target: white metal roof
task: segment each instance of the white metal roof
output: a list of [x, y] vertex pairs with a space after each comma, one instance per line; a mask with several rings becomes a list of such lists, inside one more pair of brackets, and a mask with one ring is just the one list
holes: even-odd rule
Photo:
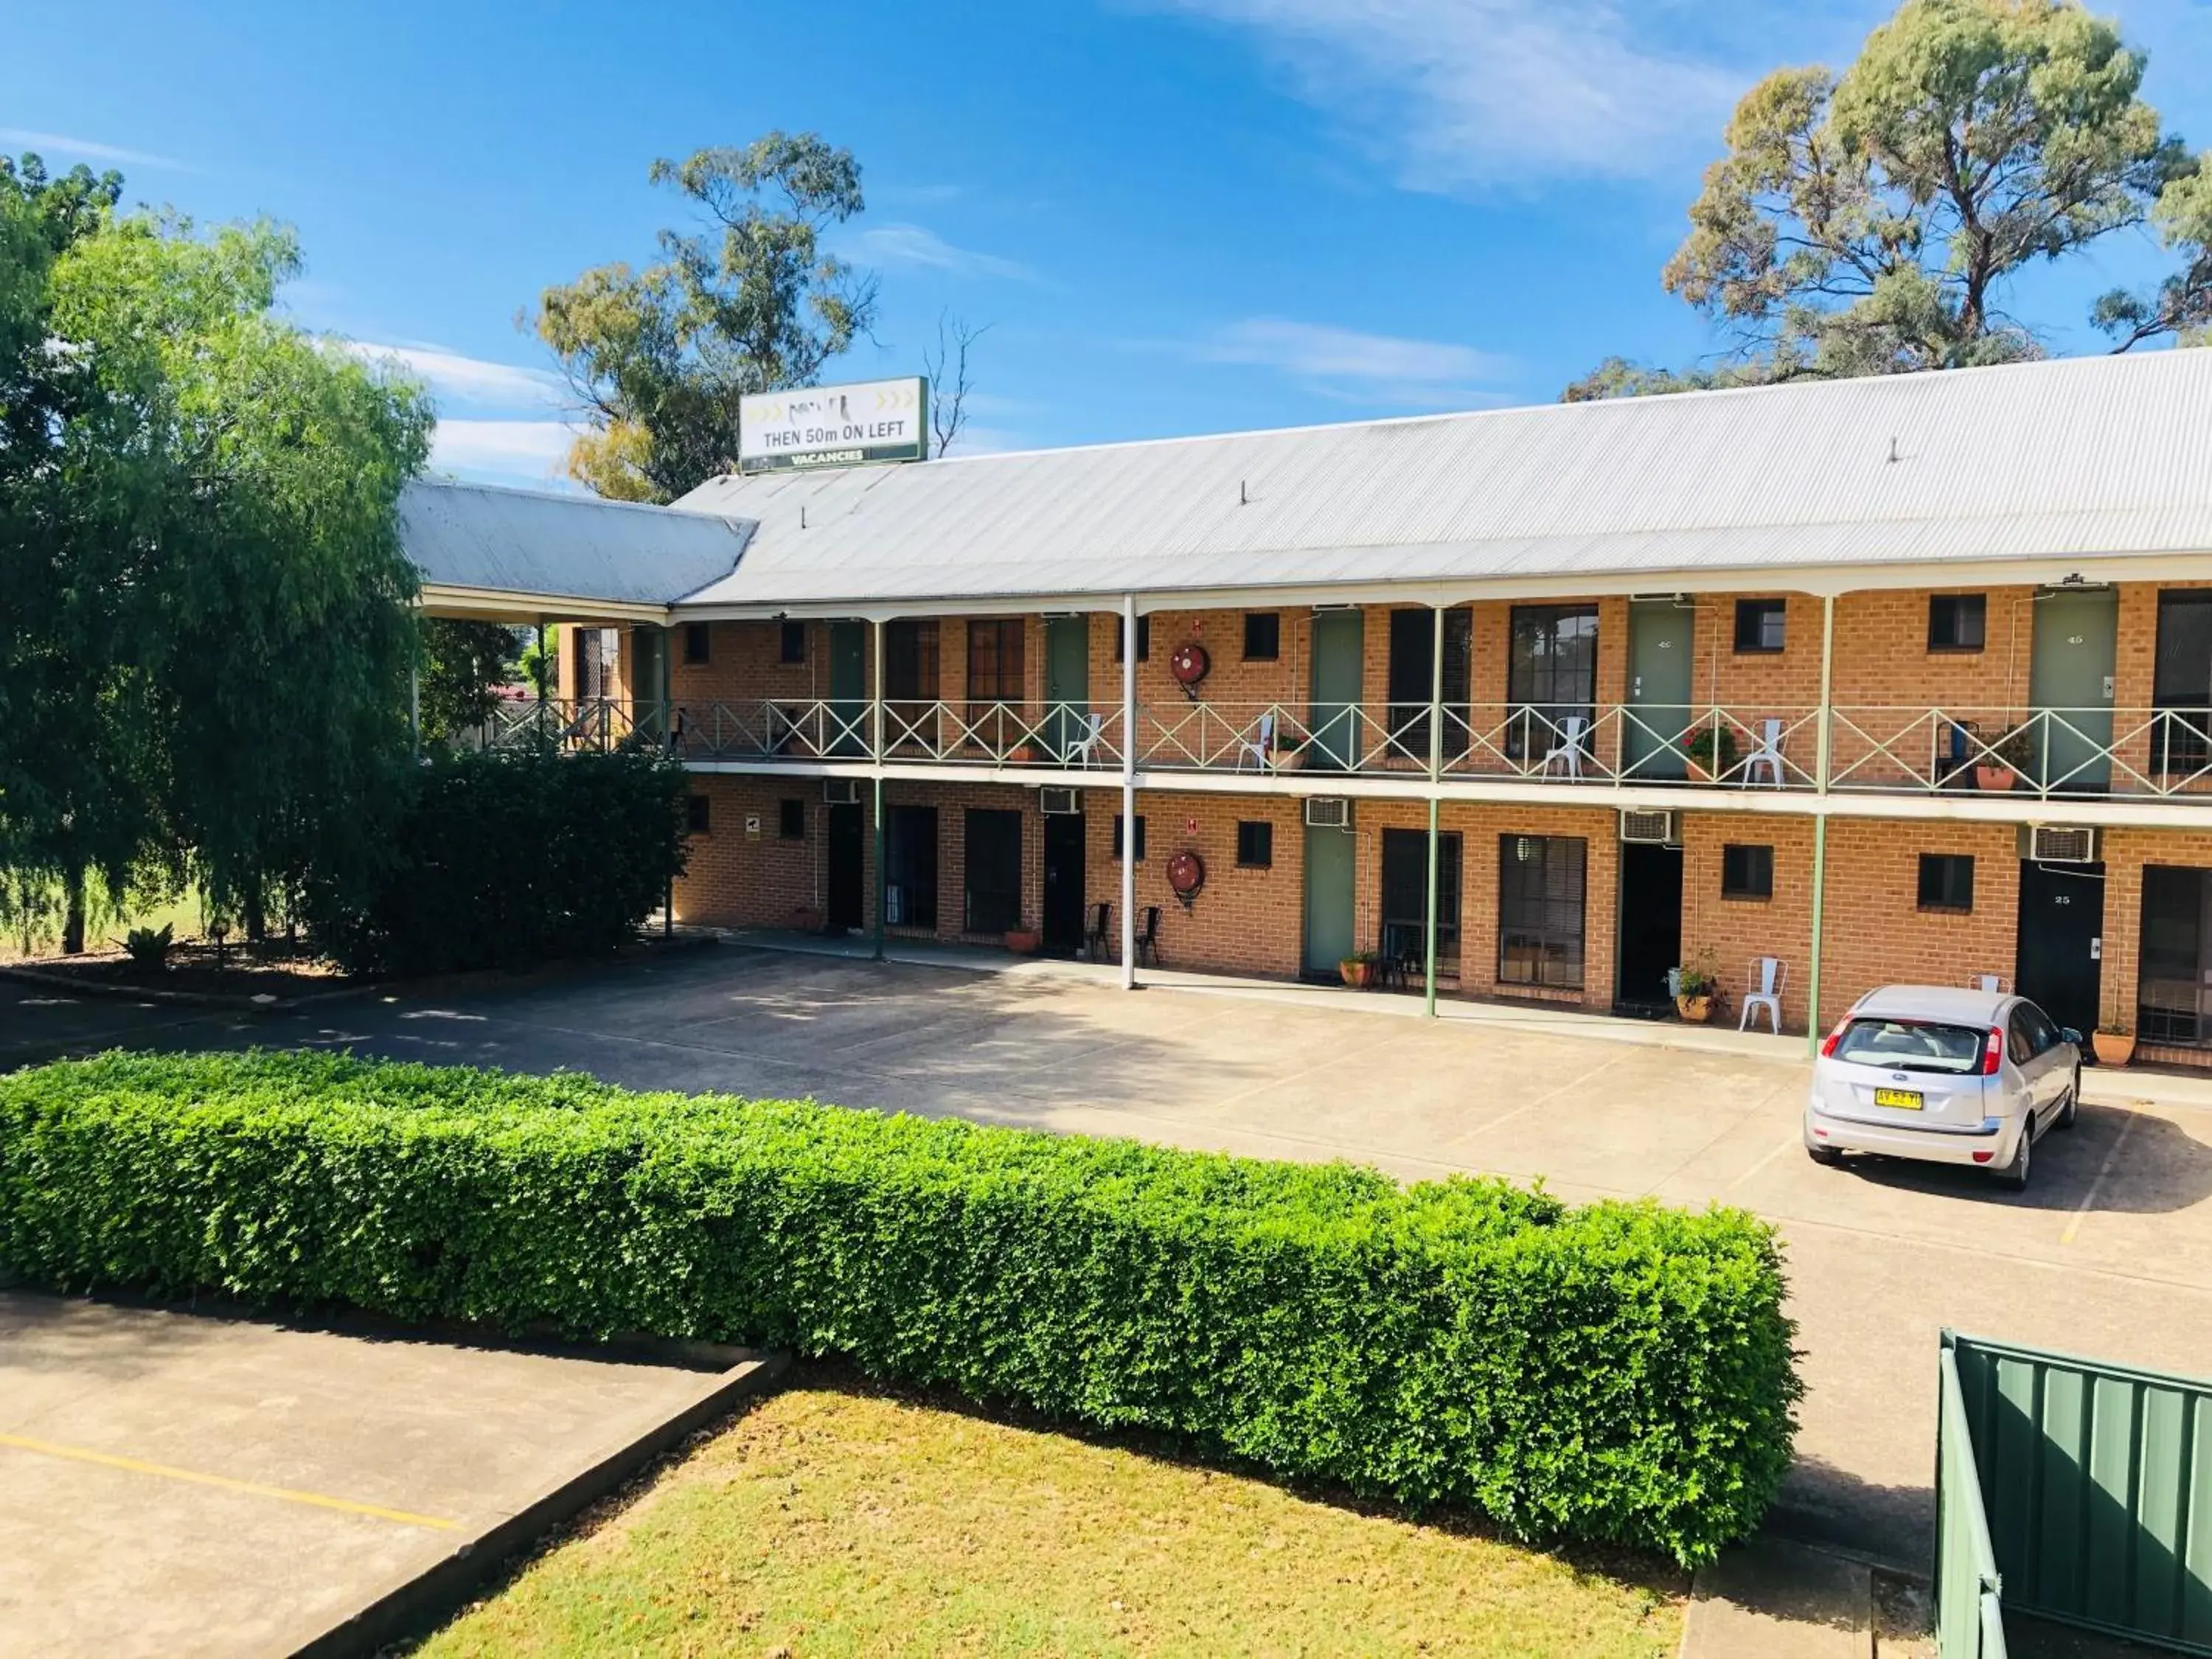
[[687, 605], [724, 606], [1082, 595], [1567, 575], [1634, 577], [1727, 570], [2202, 553], [2212, 549], [2212, 349], [2168, 352], [969, 458], [912, 465], [716, 478], [678, 504], [756, 525], [738, 568], [690, 592]]
[[427, 586], [551, 599], [662, 605], [732, 574], [744, 548], [750, 526], [711, 513], [683, 513], [585, 495], [424, 479], [406, 485], [397, 508], [402, 546]]

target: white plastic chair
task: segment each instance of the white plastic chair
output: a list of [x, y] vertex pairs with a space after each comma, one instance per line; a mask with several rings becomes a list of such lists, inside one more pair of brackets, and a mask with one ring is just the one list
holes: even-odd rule
[[1743, 776], [1747, 785], [1755, 781], [1755, 770], [1763, 765], [1769, 770], [1772, 787], [1779, 788], [1784, 785], [1784, 761], [1780, 744], [1784, 722], [1779, 719], [1769, 718], [1761, 722], [1762, 733], [1759, 745], [1742, 762]]
[[1255, 737], [1240, 738], [1237, 769], [1242, 771], [1248, 758], [1251, 760], [1257, 769], [1265, 772], [1269, 769], [1276, 726], [1276, 714], [1271, 711], [1260, 715]]
[[1780, 1036], [1780, 1006], [1787, 979], [1787, 964], [1782, 959], [1768, 957], [1753, 957], [1747, 971], [1747, 982], [1753, 988], [1747, 989], [1741, 1000], [1739, 1030], [1747, 1030], [1750, 1020], [1762, 1007], [1769, 1013], [1774, 1035]]
[[1091, 765], [1103, 732], [1103, 716], [1102, 713], [1091, 712], [1084, 718], [1081, 734], [1070, 747], [1065, 763], [1071, 766], [1085, 767]]
[[1555, 761], [1563, 763], [1566, 777], [1572, 781], [1582, 779], [1583, 743], [1591, 721], [1585, 716], [1569, 715], [1563, 718], [1559, 727], [1559, 739], [1542, 757], [1541, 775], [1549, 777]]

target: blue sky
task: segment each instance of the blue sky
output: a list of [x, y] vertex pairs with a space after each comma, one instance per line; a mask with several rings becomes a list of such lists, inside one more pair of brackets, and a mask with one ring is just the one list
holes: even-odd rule
[[[707, 4], [143, 4], [8, 1], [0, 67], [0, 149], [121, 167], [128, 201], [171, 204], [205, 220], [266, 213], [299, 228], [309, 262], [289, 302], [306, 325], [404, 353], [439, 395], [442, 469], [538, 484], [556, 472], [568, 410], [540, 347], [515, 322], [544, 286], [611, 259], [642, 262], [681, 204], [645, 182], [650, 160], [781, 128], [816, 130], [861, 159], [870, 210], [842, 235], [841, 251], [881, 276], [880, 325], [830, 379], [915, 372], [945, 311], [990, 327], [975, 349], [973, 447], [1024, 447], [1543, 400], [1608, 352], [1674, 364], [1713, 354], [1717, 340], [1656, 281], [1735, 97], [1778, 64], [1845, 61], [1889, 5], [1846, 0], [997, 0], [926, 7], [858, 0]], [[2102, 6], [2152, 58], [2147, 94], [2192, 144], [2212, 147], [2212, 3], [2123, 0]], [[2093, 293], [2161, 268], [2148, 236], [2126, 235], [2022, 289], [2014, 307], [2061, 351], [2097, 349], [2083, 313]]]

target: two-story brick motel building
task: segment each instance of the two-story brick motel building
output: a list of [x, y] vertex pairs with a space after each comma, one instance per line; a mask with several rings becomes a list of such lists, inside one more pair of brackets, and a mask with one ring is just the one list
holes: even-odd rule
[[560, 698], [528, 715], [576, 744], [639, 734], [675, 746], [695, 776], [690, 869], [674, 893], [679, 921], [743, 927], [822, 927], [991, 945], [1034, 931], [1046, 950], [1140, 958], [1182, 969], [1335, 981], [1341, 957], [1365, 950], [1446, 994], [1651, 1012], [1667, 1008], [1667, 969], [1711, 952], [1732, 992], [1756, 955], [1786, 962], [1785, 1023], [1817, 1026], [1875, 983], [2000, 976], [2069, 1024], [2132, 1026], [2148, 1059], [2212, 1061], [2212, 350], [2148, 355], [713, 480], [667, 509], [441, 483], [410, 487], [401, 525], [431, 612], [563, 624]]

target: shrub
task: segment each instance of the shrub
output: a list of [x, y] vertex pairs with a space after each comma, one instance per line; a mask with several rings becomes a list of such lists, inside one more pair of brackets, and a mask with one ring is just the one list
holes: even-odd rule
[[630, 939], [684, 866], [685, 775], [678, 765], [645, 750], [565, 754], [550, 748], [435, 756], [413, 776], [390, 859], [373, 879], [343, 886], [310, 885], [304, 908], [317, 942], [349, 971], [415, 975], [509, 966], [604, 951]]
[[1468, 1507], [1523, 1536], [1569, 1535], [1653, 1548], [1693, 1564], [1753, 1529], [1788, 1464], [1797, 1389], [1773, 1235], [1745, 1212], [1608, 1202], [1577, 1208], [1491, 1180], [1401, 1186], [1364, 1168], [1271, 1163], [799, 1103], [631, 1093], [570, 1074], [540, 1079], [299, 1054], [107, 1056], [0, 1077], [0, 1263], [55, 1288], [217, 1292], [259, 1303], [351, 1305], [408, 1319], [448, 1318], [582, 1335], [647, 1332], [847, 1356], [872, 1373], [1103, 1425], [1163, 1431], [1195, 1449], [1411, 1504]]
[[166, 923], [158, 929], [139, 927], [128, 929], [122, 946], [131, 961], [140, 967], [155, 969], [166, 969], [169, 953], [174, 943], [173, 924]]

